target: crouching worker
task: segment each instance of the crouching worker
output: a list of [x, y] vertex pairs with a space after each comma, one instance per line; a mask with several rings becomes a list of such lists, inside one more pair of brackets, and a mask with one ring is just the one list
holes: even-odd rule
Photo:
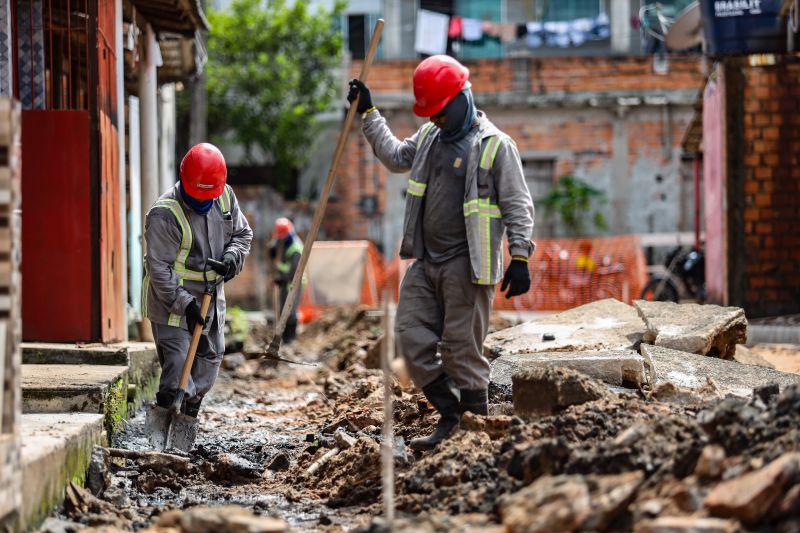
[[176, 398], [182, 367], [187, 355], [195, 324], [203, 323], [204, 327], [195, 356], [182, 410], [185, 414], [196, 418], [202, 400], [214, 384], [224, 352], [225, 295], [222, 283], [218, 284], [206, 317], [201, 316], [200, 304], [207, 281], [215, 283], [221, 276], [226, 283], [239, 273], [249, 252], [253, 233], [241, 211], [232, 189], [227, 184], [227, 168], [222, 154], [214, 145], [203, 143], [192, 147], [182, 160], [180, 167], [180, 181], [157, 199], [145, 217], [145, 274], [143, 284], [143, 310], [151, 322], [162, 372], [156, 400], [158, 406], [169, 408]]

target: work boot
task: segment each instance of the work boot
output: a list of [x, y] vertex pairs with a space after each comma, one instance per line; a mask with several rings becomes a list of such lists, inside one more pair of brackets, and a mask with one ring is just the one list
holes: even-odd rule
[[182, 408], [182, 412], [186, 415], [195, 418], [198, 416], [199, 411], [202, 400], [202, 398], [195, 402], [184, 401]]
[[424, 395], [440, 414], [440, 418], [431, 436], [411, 440], [409, 444], [413, 450], [430, 450], [447, 437], [457, 426], [460, 420], [460, 413], [459, 400], [451, 387], [452, 383], [447, 375], [443, 374], [438, 378], [423, 388]]
[[468, 411], [472, 412], [478, 415], [488, 415], [488, 389], [482, 389], [472, 390], [470, 389], [460, 389], [460, 411], [462, 415]]

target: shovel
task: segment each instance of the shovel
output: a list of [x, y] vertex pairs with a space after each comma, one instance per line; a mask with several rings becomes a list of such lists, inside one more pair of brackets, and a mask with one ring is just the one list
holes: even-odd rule
[[[349, 135], [358, 105], [358, 97], [350, 105], [340, 132], [330, 168], [316, 207], [310, 230], [305, 238], [304, 247], [298, 266], [293, 276], [288, 295], [286, 299], [276, 327], [274, 336], [262, 357], [269, 359], [297, 364], [304, 364], [283, 358], [279, 355], [281, 339], [288, 320], [292, 312], [297, 294], [302, 284], [302, 277], [320, 226], [327, 204], [334, 181], [336, 172]], [[366, 82], [370, 67], [379, 43], [384, 23], [384, 19], [378, 19], [376, 23], [364, 61], [363, 61], [359, 78], [362, 82]]]
[[[180, 410], [186, 395], [186, 391], [197, 348], [205, 323], [197, 323], [194, 329], [187, 356], [184, 362], [179, 383], [179, 389], [173, 403], [168, 409], [154, 404], [147, 413], [145, 427], [148, 432], [151, 445], [158, 450], [176, 449], [188, 452], [194, 444], [199, 419], [181, 413]], [[207, 282], [201, 303], [201, 314], [205, 319], [209, 309], [215, 285]]]

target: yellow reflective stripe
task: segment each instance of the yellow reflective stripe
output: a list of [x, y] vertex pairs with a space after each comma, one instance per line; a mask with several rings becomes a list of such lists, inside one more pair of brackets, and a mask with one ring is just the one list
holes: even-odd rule
[[148, 273], [144, 277], [142, 289], [142, 303], [143, 301], [142, 310], [142, 317], [148, 317], [148, 303], [149, 289], [150, 277]]
[[473, 214], [477, 214], [484, 217], [493, 218], [502, 218], [502, 214], [498, 205], [490, 203], [489, 199], [479, 199], [481, 198], [471, 200], [463, 204], [464, 214], [465, 217]]
[[208, 281], [212, 282], [217, 280], [219, 276], [214, 270], [210, 270], [205, 273], [205, 278], [203, 272], [182, 268], [177, 268], [173, 267], [173, 271], [175, 272], [179, 279], [193, 281]]
[[228, 213], [231, 209], [230, 188], [226, 185], [223, 193], [218, 199], [220, 204], [220, 208], [223, 213]]
[[430, 122], [423, 126], [418, 139], [417, 146], [420, 146], [427, 135], [434, 126], [434, 124]]
[[480, 163], [480, 168], [487, 170], [491, 168], [500, 145], [501, 141], [498, 136], [491, 136], [483, 151]]
[[192, 242], [192, 234], [191, 227], [179, 202], [175, 200], [161, 200], [154, 205], [154, 207], [164, 207], [170, 210], [173, 214], [181, 227], [182, 235], [182, 240], [179, 252], [173, 267], [174, 270], [186, 270], [185, 263], [191, 250]]
[[419, 182], [409, 179], [408, 184], [408, 188], [407, 190], [408, 194], [419, 197], [424, 197], [427, 188], [427, 184]]

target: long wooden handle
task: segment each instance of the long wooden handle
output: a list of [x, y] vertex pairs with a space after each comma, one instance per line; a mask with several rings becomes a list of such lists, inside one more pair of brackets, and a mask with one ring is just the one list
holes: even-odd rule
[[[341, 130], [331, 164], [314, 216], [310, 230], [305, 240], [304, 247], [299, 264], [293, 276], [289, 292], [283, 307], [275, 333], [269, 348], [270, 353], [277, 353], [281, 337], [289, 317], [292, 313], [297, 293], [300, 289], [302, 277], [323, 217], [334, 181], [336, 172], [348, 138], [357, 111], [359, 96], [351, 103]], [[377, 19], [367, 53], [363, 62], [359, 78], [362, 82], [366, 82], [371, 64], [378, 46], [384, 23], [384, 19]]]
[[[179, 390], [186, 390], [196, 352], [205, 323], [197, 323], [194, 329], [188, 353], [182, 369], [179, 385]], [[212, 298], [211, 294], [207, 292], [202, 297], [200, 312], [205, 321]]]

